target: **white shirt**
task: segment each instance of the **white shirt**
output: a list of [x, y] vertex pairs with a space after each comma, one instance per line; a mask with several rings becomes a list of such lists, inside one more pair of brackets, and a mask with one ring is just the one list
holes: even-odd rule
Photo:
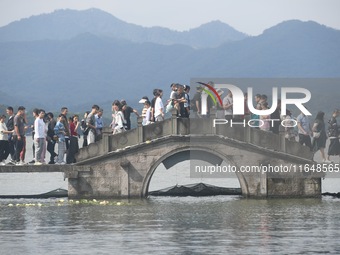
[[[157, 98], [155, 102], [155, 117], [157, 117], [158, 116], [162, 114], [160, 113], [164, 112], [165, 111], [163, 111], [164, 107], [163, 103], [160, 97], [157, 97]], [[161, 108], [162, 110], [162, 112], [161, 112]]]
[[45, 124], [43, 120], [44, 119], [36, 118], [34, 124], [34, 129], [35, 133], [34, 137], [37, 138], [45, 138]]
[[123, 113], [120, 111], [119, 111], [115, 113], [115, 121], [114, 134], [117, 133], [119, 133], [125, 131], [124, 125], [125, 121]]
[[7, 131], [7, 127], [5, 123], [2, 123], [0, 122], [0, 140], [8, 140], [8, 134], [5, 134], [1, 132], [2, 131]]
[[176, 99], [176, 91], [171, 91], [170, 98], [171, 99]]
[[151, 107], [147, 108], [146, 114], [144, 119], [143, 120], [143, 124], [146, 125], [150, 124], [151, 120]]

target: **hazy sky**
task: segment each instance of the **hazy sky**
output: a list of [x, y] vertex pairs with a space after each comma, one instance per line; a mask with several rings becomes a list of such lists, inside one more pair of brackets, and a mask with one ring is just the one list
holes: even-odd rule
[[219, 20], [228, 24], [240, 31], [252, 35], [258, 35], [264, 30], [285, 20], [296, 19], [305, 20], [313, 20], [320, 23], [340, 30], [340, 0], [0, 0], [0, 27], [8, 24], [13, 21], [44, 13], [50, 13], [57, 9], [73, 9], [82, 10], [94, 7], [110, 13], [120, 19], [128, 22], [149, 27], [152, 26], [161, 26], [181, 31], [190, 29], [213, 20]]

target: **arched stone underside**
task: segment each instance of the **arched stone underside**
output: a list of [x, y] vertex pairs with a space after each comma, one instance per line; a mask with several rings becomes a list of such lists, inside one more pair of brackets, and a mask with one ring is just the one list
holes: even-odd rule
[[309, 160], [284, 153], [264, 148], [218, 135], [170, 135], [138, 144], [134, 146], [128, 146], [123, 149], [109, 152], [102, 156], [94, 157], [82, 162], [77, 163], [77, 170], [68, 173], [69, 183], [69, 197], [93, 198], [97, 197], [104, 198], [124, 198], [143, 197], [147, 196], [149, 184], [153, 174], [159, 164], [170, 160], [170, 166], [184, 160], [180, 156], [176, 162], [175, 154], [189, 152], [207, 155], [216, 160], [230, 162], [237, 170], [236, 174], [239, 180], [243, 196], [248, 197], [304, 197], [321, 196], [321, 178], [311, 174], [307, 175], [297, 172], [283, 173], [239, 172], [246, 166], [276, 166], [289, 167], [300, 164], [311, 164]]

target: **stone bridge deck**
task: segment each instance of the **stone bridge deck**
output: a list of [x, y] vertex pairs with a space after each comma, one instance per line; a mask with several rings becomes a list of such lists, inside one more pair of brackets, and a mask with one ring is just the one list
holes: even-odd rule
[[305, 159], [312, 160], [313, 156], [308, 147], [302, 146], [296, 142], [285, 139], [284, 134], [277, 135], [270, 132], [266, 132], [255, 128], [238, 126], [232, 128], [226, 125], [218, 125], [213, 128], [213, 121], [214, 117], [213, 113], [210, 118], [187, 119], [177, 118], [174, 111], [172, 117], [162, 122], [155, 123], [147, 126], [142, 126], [142, 118], [139, 119], [137, 128], [116, 135], [112, 135], [108, 132], [104, 133], [104, 139], [90, 146], [81, 149], [77, 157], [77, 164], [84, 164], [81, 162], [88, 162], [89, 159], [115, 151], [148, 142], [163, 137], [178, 135], [215, 135], [225, 137], [252, 145], [274, 151], [278, 151]]
[[[268, 164], [274, 165], [301, 164], [312, 164], [312, 154], [307, 147], [302, 146], [298, 143], [286, 140], [283, 134], [277, 135], [253, 128], [240, 126], [231, 128], [226, 125], [219, 125], [213, 128], [213, 121], [214, 117], [202, 119], [185, 119], [177, 118], [174, 111], [170, 119], [142, 127], [142, 121], [139, 117], [137, 129], [114, 135], [104, 131], [103, 140], [81, 149], [77, 156], [77, 163], [72, 165], [14, 166], [0, 166], [0, 172], [64, 172], [68, 182], [69, 197], [80, 198], [143, 197], [147, 196], [149, 183], [158, 165], [162, 163], [170, 167], [179, 162], [190, 159], [188, 155], [192, 152], [197, 158], [212, 163], [214, 158], [219, 165], [223, 160], [238, 167], [243, 164], [253, 165]], [[321, 195], [321, 176], [284, 175], [242, 174], [238, 172], [237, 176], [239, 180], [243, 195], [249, 197], [263, 197], [286, 196], [305, 197]]]

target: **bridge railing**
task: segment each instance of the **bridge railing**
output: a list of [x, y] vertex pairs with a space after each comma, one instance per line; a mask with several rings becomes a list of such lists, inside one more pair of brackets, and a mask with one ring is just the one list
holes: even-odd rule
[[161, 122], [157, 122], [146, 126], [142, 126], [142, 117], [138, 118], [137, 124], [137, 128], [121, 133], [113, 135], [109, 129], [104, 130], [103, 139], [80, 150], [76, 157], [78, 162], [91, 158], [103, 155], [113, 151], [136, 145], [159, 138], [172, 135], [218, 135], [239, 141], [276, 151], [280, 151], [289, 154], [299, 156], [303, 158], [312, 159], [312, 154], [308, 148], [296, 142], [289, 141], [285, 138], [283, 132], [278, 135], [247, 126], [238, 125], [231, 127], [228, 125], [213, 125], [216, 116], [216, 112], [213, 108], [209, 117], [205, 118], [191, 118], [193, 119], [178, 118], [174, 109], [171, 117]]

